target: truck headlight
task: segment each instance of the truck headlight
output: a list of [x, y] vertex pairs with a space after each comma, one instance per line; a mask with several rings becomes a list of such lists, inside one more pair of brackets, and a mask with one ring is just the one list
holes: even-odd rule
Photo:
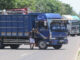
[[55, 40], [57, 39], [55, 38], [51, 38]]
[[61, 43], [65, 41], [63, 40], [58, 41]]
[[63, 38], [66, 39], [67, 39], [67, 37]]

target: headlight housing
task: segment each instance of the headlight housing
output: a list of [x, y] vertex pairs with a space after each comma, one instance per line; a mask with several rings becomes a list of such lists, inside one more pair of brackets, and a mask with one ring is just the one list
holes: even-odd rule
[[67, 37], [63, 38], [66, 39], [67, 39]]
[[51, 38], [55, 40], [57, 39], [55, 38]]

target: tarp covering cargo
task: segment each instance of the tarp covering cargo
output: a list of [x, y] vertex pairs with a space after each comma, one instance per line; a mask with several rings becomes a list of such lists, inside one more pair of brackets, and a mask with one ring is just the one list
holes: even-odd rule
[[70, 15], [62, 15], [62, 18], [65, 19], [70, 20], [74, 20], [72, 16]]
[[67, 15], [62, 15], [63, 20], [64, 19], [65, 19], [69, 20], [67, 21], [71, 23], [74, 22], [78, 22], [79, 18], [77, 16]]
[[71, 16], [76, 20], [80, 20], [80, 18], [77, 16]]

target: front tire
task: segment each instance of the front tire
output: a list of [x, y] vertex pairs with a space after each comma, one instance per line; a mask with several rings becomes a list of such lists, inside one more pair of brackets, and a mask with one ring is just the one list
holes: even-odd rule
[[80, 36], [80, 34], [77, 34], [77, 36]]
[[11, 49], [18, 49], [19, 47], [19, 45], [10, 45]]
[[71, 36], [75, 36], [75, 34], [71, 34]]
[[45, 41], [40, 41], [39, 44], [39, 49], [47, 49], [47, 45]]
[[58, 49], [59, 49], [63, 46], [61, 45], [54, 45], [53, 48]]

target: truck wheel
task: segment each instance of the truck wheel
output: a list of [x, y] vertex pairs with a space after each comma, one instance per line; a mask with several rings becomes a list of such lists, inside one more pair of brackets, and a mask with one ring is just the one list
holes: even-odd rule
[[68, 33], [68, 36], [70, 36], [70, 33]]
[[47, 45], [45, 41], [40, 41], [38, 47], [39, 45], [39, 49], [47, 49]]
[[63, 46], [61, 45], [54, 45], [53, 48], [58, 49], [59, 49]]
[[2, 42], [0, 42], [0, 49], [4, 49], [5, 46], [4, 46]]
[[80, 36], [80, 34], [76, 34], [79, 36]]
[[11, 49], [18, 49], [19, 47], [19, 45], [10, 45]]
[[71, 34], [71, 36], [75, 36], [75, 34]]

